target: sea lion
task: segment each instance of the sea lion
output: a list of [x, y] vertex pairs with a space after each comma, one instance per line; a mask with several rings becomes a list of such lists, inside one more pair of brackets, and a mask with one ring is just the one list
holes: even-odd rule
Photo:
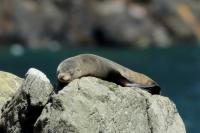
[[126, 87], [138, 87], [144, 89], [148, 91], [152, 94], [160, 94], [160, 88], [158, 84], [146, 75], [133, 71], [110, 60], [107, 59], [96, 55], [90, 54], [81, 54], [76, 56], [68, 58], [63, 61], [58, 65], [57, 72], [57, 77], [60, 84], [65, 85], [72, 81], [72, 80], [86, 76], [91, 76], [99, 78], [116, 83], [117, 84]]

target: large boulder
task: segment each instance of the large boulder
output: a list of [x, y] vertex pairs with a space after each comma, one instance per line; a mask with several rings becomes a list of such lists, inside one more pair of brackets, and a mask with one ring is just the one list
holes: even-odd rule
[[167, 98], [159, 95], [152, 95], [149, 93], [138, 88], [132, 88], [122, 87], [112, 83], [95, 78], [91, 77], [86, 77], [81, 79], [75, 80], [72, 82], [57, 94], [52, 97], [52, 102], [47, 104], [43, 110], [35, 125], [36, 132], [64, 132], [87, 133], [103, 133], [122, 132], [126, 133], [130, 132], [143, 133], [185, 133], [185, 128], [182, 120], [179, 115], [174, 103]]
[[84, 77], [73, 81], [58, 92], [53, 92], [51, 83], [43, 73], [35, 69], [30, 69], [22, 85], [20, 91], [2, 109], [2, 116], [0, 122], [1, 132], [14, 132], [18, 133], [23, 132], [32, 132], [39, 133], [56, 132], [61, 133], [65, 132], [82, 133], [103, 133], [122, 132], [126, 133], [130, 132], [143, 133], [185, 133], [185, 126], [178, 112], [174, 103], [169, 98], [158, 95], [153, 95], [139, 88], [122, 87], [113, 83], [92, 77]]

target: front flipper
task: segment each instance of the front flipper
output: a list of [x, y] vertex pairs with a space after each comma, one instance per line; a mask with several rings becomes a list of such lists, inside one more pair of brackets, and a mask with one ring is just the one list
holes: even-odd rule
[[152, 94], [160, 94], [160, 92], [161, 88], [157, 85], [146, 85], [134, 83], [126, 83], [125, 86], [128, 87], [136, 87], [141, 88], [147, 91]]

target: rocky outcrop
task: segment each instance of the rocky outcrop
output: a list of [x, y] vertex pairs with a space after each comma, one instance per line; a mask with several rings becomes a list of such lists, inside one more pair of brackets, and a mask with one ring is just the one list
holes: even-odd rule
[[13, 132], [17, 133], [24, 132], [32, 132], [33, 130], [33, 125], [37, 118], [40, 114], [43, 108], [47, 102], [51, 93], [52, 93], [53, 89], [53, 88], [49, 80], [43, 73], [37, 70], [32, 68], [27, 73], [27, 75], [19, 90], [15, 95], [10, 101], [6, 103], [2, 109], [2, 114], [0, 122], [1, 131], [6, 132]]
[[51, 84], [45, 75], [41, 72], [35, 69], [29, 70], [20, 90], [3, 108], [0, 123], [1, 130], [5, 132], [33, 132], [37, 133], [44, 132], [64, 132], [87, 133], [103, 133], [122, 132], [126, 133], [130, 132], [151, 133], [185, 133], [185, 127], [183, 122], [177, 111], [175, 104], [166, 97], [158, 95], [152, 95], [149, 93], [138, 88], [134, 88], [122, 87], [110, 82], [105, 81], [92, 77], [84, 77], [73, 81], [57, 93], [52, 93], [53, 89]]
[[[22, 83], [23, 79], [20, 78], [15, 75], [12, 74], [7, 72], [0, 71], [0, 110], [4, 104], [11, 99], [18, 90]], [[1, 117], [1, 113], [0, 111], [0, 115]]]
[[99, 44], [108, 46], [108, 45], [113, 44], [123, 46], [132, 46], [147, 47], [153, 44], [162, 47], [169, 46], [172, 42], [187, 41], [200, 41], [200, 15], [199, 13], [200, 9], [198, 0], [192, 0], [188, 1], [182, 0], [175, 0], [171, 1], [167, 0], [77, 0], [79, 1], [69, 0], [65, 1], [61, 0], [35, 1], [31, 0], [0, 0], [1, 3], [0, 8], [0, 42], [9, 43], [20, 43], [27, 44], [31, 47], [43, 47], [55, 45], [59, 42], [66, 42], [62, 44], [77, 46], [75, 45], [92, 44]]

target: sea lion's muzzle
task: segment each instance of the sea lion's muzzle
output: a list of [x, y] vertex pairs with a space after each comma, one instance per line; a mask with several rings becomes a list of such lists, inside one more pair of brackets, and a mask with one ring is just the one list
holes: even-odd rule
[[69, 83], [71, 79], [71, 78], [70, 74], [63, 73], [59, 73], [58, 76], [58, 80], [62, 83]]

